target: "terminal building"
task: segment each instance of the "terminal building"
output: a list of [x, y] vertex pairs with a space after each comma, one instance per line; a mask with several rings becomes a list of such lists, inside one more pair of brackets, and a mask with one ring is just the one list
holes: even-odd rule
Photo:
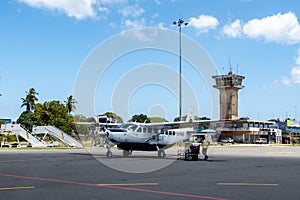
[[299, 143], [300, 141], [300, 121], [292, 120], [290, 119], [286, 119], [286, 120], [282, 122], [278, 121], [276, 123], [279, 129], [282, 130], [282, 143], [285, 144], [292, 144]]

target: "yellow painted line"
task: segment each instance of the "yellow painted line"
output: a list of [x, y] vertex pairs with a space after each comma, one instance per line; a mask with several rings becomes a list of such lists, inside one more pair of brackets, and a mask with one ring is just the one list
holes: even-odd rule
[[217, 185], [224, 186], [279, 186], [279, 184], [272, 184], [256, 183], [217, 183]]
[[159, 184], [157, 183], [119, 183], [115, 184], [96, 184], [99, 186], [155, 186]]
[[3, 160], [1, 161], [0, 162], [0, 163], [7, 162], [23, 162], [28, 160]]
[[266, 154], [272, 155], [285, 154], [295, 154], [295, 152], [266, 152]]
[[24, 186], [22, 187], [14, 187], [4, 188], [0, 188], [0, 192], [2, 190], [12, 190], [25, 189], [32, 189], [36, 187], [32, 186]]

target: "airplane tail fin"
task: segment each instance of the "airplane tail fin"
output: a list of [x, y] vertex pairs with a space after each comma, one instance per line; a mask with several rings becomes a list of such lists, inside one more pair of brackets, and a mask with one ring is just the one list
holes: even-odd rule
[[194, 119], [194, 111], [193, 107], [190, 107], [189, 110], [188, 114], [186, 118], [186, 122], [192, 122]]

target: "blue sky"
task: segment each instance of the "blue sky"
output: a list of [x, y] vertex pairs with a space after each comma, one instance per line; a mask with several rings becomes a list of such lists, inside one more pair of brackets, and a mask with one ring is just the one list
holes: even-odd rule
[[[245, 88], [240, 91], [239, 116], [262, 120], [273, 118], [300, 118], [300, 26], [299, 22], [300, 12], [299, 8], [300, 2], [291, 0], [280, 1], [262, 0], [192, 0], [188, 1], [178, 0], [135, 1], [119, 0], [9, 0], [0, 2], [0, 91], [4, 94], [0, 98], [0, 114], [2, 118], [9, 118], [16, 119], [25, 108], [20, 108], [22, 98], [32, 86], [39, 94], [39, 102], [55, 100], [64, 101], [68, 96], [73, 94], [75, 82], [83, 63], [97, 46], [113, 36], [135, 28], [154, 27], [178, 31], [178, 27], [172, 25], [173, 21], [181, 17], [190, 24], [182, 29], [182, 33], [196, 42], [205, 50], [218, 68], [218, 73], [226, 73], [231, 65], [234, 73], [238, 72], [246, 77], [244, 81]], [[157, 63], [165, 65], [174, 71], [178, 70], [178, 56], [159, 51], [144, 50], [123, 56], [116, 60], [99, 80], [99, 84], [95, 89], [95, 113], [100, 114], [111, 110], [112, 96], [111, 92], [119, 80], [126, 74], [139, 66], [151, 63]], [[124, 106], [120, 102], [120, 107], [127, 107], [129, 115], [144, 113], [150, 115], [161, 115], [171, 121], [178, 113], [178, 101], [175, 92], [156, 84], [150, 84], [133, 91], [129, 99], [124, 100]], [[188, 81], [195, 94], [198, 102], [196, 115], [212, 117], [212, 110], [207, 89], [203, 80], [192, 71], [187, 61], [183, 60], [183, 75]], [[183, 113], [187, 112], [189, 105], [189, 96], [183, 96]], [[107, 51], [115, 51], [114, 46]], [[167, 80], [169, 75], [162, 74]]]

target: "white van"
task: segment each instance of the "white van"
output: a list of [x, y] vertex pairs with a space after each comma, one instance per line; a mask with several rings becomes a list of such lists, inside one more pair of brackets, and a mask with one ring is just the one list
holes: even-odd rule
[[255, 140], [255, 143], [258, 144], [267, 144], [267, 139], [265, 138], [259, 138]]

